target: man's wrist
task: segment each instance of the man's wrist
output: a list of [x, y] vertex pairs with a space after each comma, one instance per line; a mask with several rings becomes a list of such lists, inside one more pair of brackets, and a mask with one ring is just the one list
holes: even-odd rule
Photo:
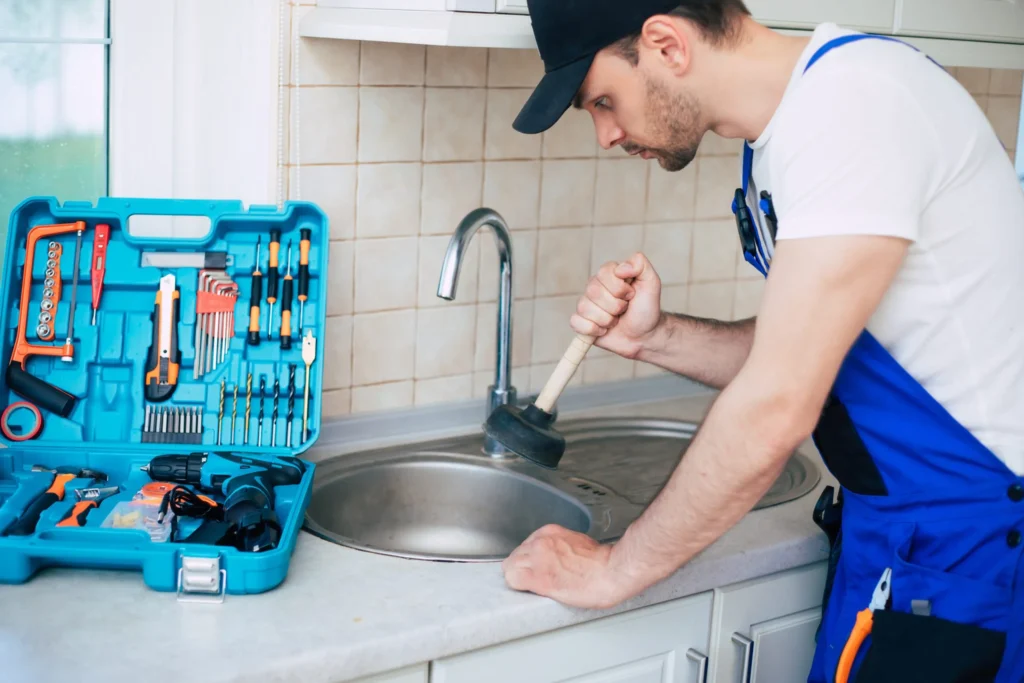
[[652, 330], [640, 340], [639, 350], [636, 356], [636, 360], [651, 362], [662, 355], [669, 344], [671, 339], [674, 335], [674, 327], [677, 321], [672, 315], [662, 311], [658, 322]]

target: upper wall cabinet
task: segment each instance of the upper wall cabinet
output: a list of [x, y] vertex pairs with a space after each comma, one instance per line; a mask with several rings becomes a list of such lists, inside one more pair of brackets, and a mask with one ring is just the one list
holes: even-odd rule
[[761, 22], [774, 27], [801, 28], [811, 28], [823, 22], [833, 22], [843, 26], [864, 31], [888, 33], [892, 30], [896, 0], [747, 0], [746, 5], [756, 19]]
[[991, 40], [1024, 43], [1024, 0], [904, 0], [896, 29], [897, 34], [980, 40]]

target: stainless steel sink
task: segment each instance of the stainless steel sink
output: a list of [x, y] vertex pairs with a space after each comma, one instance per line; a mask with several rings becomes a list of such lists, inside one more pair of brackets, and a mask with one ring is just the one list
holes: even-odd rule
[[[502, 458], [484, 455], [482, 434], [338, 456], [319, 463], [311, 502], [306, 515], [306, 529], [321, 537], [353, 548], [411, 558], [456, 561], [495, 561], [503, 559], [533, 531], [550, 522], [587, 534], [600, 541], [616, 540], [657, 494], [684, 453], [698, 425], [668, 420], [604, 418], [566, 421], [557, 425], [568, 446], [557, 470], [546, 470], [516, 456]], [[796, 452], [772, 488], [754, 509], [780, 504], [804, 495], [815, 487], [821, 475], [808, 457]]]

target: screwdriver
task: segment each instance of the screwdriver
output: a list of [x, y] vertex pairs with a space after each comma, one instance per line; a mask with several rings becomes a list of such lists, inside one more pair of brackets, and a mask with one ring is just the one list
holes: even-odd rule
[[287, 255], [287, 268], [282, 289], [281, 312], [281, 327], [280, 332], [281, 348], [288, 351], [291, 347], [291, 310], [293, 287], [293, 280], [291, 272], [291, 256], [292, 246], [291, 241], [289, 239]]
[[97, 224], [94, 233], [94, 239], [91, 274], [92, 302], [92, 325], [96, 326], [96, 315], [101, 297], [106, 267], [106, 253], [109, 237], [109, 224]]
[[309, 280], [309, 258], [311, 230], [307, 228], [300, 229], [300, 259], [298, 271], [298, 299], [300, 303], [299, 318], [299, 335], [302, 336], [304, 324], [304, 304], [308, 298]]
[[269, 305], [269, 315], [266, 328], [268, 340], [272, 338], [273, 311], [277, 299], [278, 289], [279, 267], [280, 230], [270, 230], [270, 253], [268, 261], [268, 278], [266, 299]]
[[259, 236], [257, 242], [256, 257], [252, 274], [250, 305], [250, 317], [248, 341], [250, 345], [258, 345], [260, 340], [259, 334], [260, 326], [259, 318], [260, 316], [260, 295], [262, 287], [262, 273], [259, 268], [261, 239]]

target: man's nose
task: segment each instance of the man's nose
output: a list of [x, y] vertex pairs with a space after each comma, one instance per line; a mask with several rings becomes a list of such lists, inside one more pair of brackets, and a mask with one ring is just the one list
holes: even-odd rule
[[595, 125], [598, 141], [602, 148], [608, 150], [624, 141], [625, 135], [623, 131], [612, 121], [607, 117], [595, 117]]

